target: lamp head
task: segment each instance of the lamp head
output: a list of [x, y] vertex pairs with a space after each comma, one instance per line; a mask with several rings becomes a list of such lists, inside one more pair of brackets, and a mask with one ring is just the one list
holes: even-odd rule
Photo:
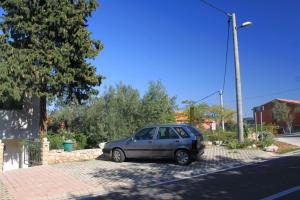
[[241, 29], [243, 27], [247, 27], [252, 25], [252, 22], [248, 21], [243, 23], [242, 22]]

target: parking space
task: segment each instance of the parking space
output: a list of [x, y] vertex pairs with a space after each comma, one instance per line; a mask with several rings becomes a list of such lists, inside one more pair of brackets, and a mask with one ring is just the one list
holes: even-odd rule
[[215, 171], [242, 165], [253, 162], [270, 158], [273, 154], [264, 152], [256, 149], [236, 150], [229, 150], [223, 147], [212, 146], [206, 149], [205, 153], [202, 157], [200, 161], [194, 162], [187, 166], [180, 166], [175, 164], [171, 161], [168, 162], [164, 161], [135, 161], [137, 160], [120, 163], [102, 160], [95, 160], [86, 162], [72, 163], [66, 163], [54, 165], [52, 166], [62, 170], [66, 173], [78, 179], [93, 185], [94, 187], [103, 186], [108, 188], [121, 185], [130, 187], [137, 186], [148, 186], [158, 184], [162, 182], [194, 176], [212, 172]]
[[[74, 199], [108, 193], [113, 190], [120, 187], [126, 188], [147, 187], [170, 181], [196, 176], [247, 164], [261, 160], [265, 160], [275, 155], [265, 152], [256, 149], [234, 150], [229, 150], [223, 147], [212, 146], [207, 148], [201, 160], [193, 163], [187, 166], [179, 166], [170, 161], [130, 161], [121, 163], [117, 163], [101, 159], [82, 162], [64, 163], [48, 166], [44, 166], [28, 169], [6, 172], [0, 175], [0, 181], [2, 181], [9, 192], [16, 200], [21, 199]], [[24, 187], [23, 179], [26, 179], [26, 186]], [[1, 196], [1, 200], [6, 199]]]

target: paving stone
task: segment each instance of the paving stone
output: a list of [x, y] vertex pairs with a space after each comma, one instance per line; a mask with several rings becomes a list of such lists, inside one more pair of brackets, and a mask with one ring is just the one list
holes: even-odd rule
[[14, 200], [14, 199], [9, 193], [5, 185], [0, 181], [0, 199], [3, 200]]
[[[275, 154], [267, 153], [257, 149], [231, 150], [221, 146], [209, 146], [200, 160], [187, 166], [179, 166], [172, 162], [148, 160], [149, 161], [130, 161], [121, 163], [117, 163], [105, 160], [94, 160], [82, 162], [62, 163], [44, 167], [45, 166], [29, 169], [35, 173], [26, 173], [26, 169], [18, 170], [11, 174], [11, 172], [0, 173], [0, 181], [4, 179], [5, 186], [0, 182], [0, 200], [11, 200], [13, 196], [7, 192], [14, 193], [14, 190], [18, 191], [20, 184], [26, 184], [28, 186], [19, 191], [24, 195], [22, 200], [26, 199], [45, 200], [82, 199], [107, 193], [119, 188], [146, 187], [168, 181], [185, 178], [192, 176], [196, 176], [229, 168], [268, 159]], [[45, 177], [35, 182], [32, 177], [39, 177], [41, 176]], [[3, 174], [9, 181], [3, 178]], [[19, 180], [22, 176], [22, 181]]]

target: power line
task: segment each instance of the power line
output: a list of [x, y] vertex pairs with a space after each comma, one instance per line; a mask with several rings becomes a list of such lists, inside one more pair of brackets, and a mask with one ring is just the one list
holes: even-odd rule
[[[222, 94], [224, 94], [224, 90], [226, 81], [227, 68], [228, 58], [229, 40], [230, 23], [230, 18], [228, 18], [227, 33], [226, 46], [225, 61], [224, 74], [222, 88]], [[211, 94], [195, 102], [196, 103], [198, 103], [214, 95], [215, 94], [220, 92], [221, 91], [216, 91]]]
[[[229, 38], [230, 22], [230, 18], [228, 17], [227, 34], [226, 45], [225, 62], [225, 66], [224, 64], [225, 69], [224, 70], [224, 74], [222, 88], [222, 95], [224, 90], [226, 81], [227, 68], [228, 56], [229, 42]], [[201, 2], [214, 9], [226, 15], [227, 16], [229, 16], [228, 12], [221, 8], [220, 8], [205, 0], [200, 0]], [[216, 91], [210, 94], [211, 95], [206, 96], [203, 98], [195, 102], [196, 103], [198, 103], [214, 95], [215, 94], [220, 92], [221, 91]]]
[[224, 91], [226, 80], [227, 69], [228, 55], [229, 43], [229, 39], [230, 23], [230, 18], [228, 17], [227, 32], [226, 46], [225, 61], [224, 77], [223, 78], [222, 93], [224, 93]]
[[226, 15], [229, 15], [227, 14], [229, 13], [224, 10], [220, 8], [205, 0], [200, 0], [201, 2], [214, 9]]
[[212, 96], [217, 93], [219, 93], [219, 91], [216, 91], [207, 96], [195, 102], [196, 103], [198, 103]]

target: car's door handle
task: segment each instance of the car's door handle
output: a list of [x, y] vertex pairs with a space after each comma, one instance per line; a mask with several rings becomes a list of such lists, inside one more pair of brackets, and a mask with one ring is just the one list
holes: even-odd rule
[[177, 143], [179, 143], [179, 140], [174, 141]]
[[152, 141], [148, 141], [148, 143], [152, 143]]

